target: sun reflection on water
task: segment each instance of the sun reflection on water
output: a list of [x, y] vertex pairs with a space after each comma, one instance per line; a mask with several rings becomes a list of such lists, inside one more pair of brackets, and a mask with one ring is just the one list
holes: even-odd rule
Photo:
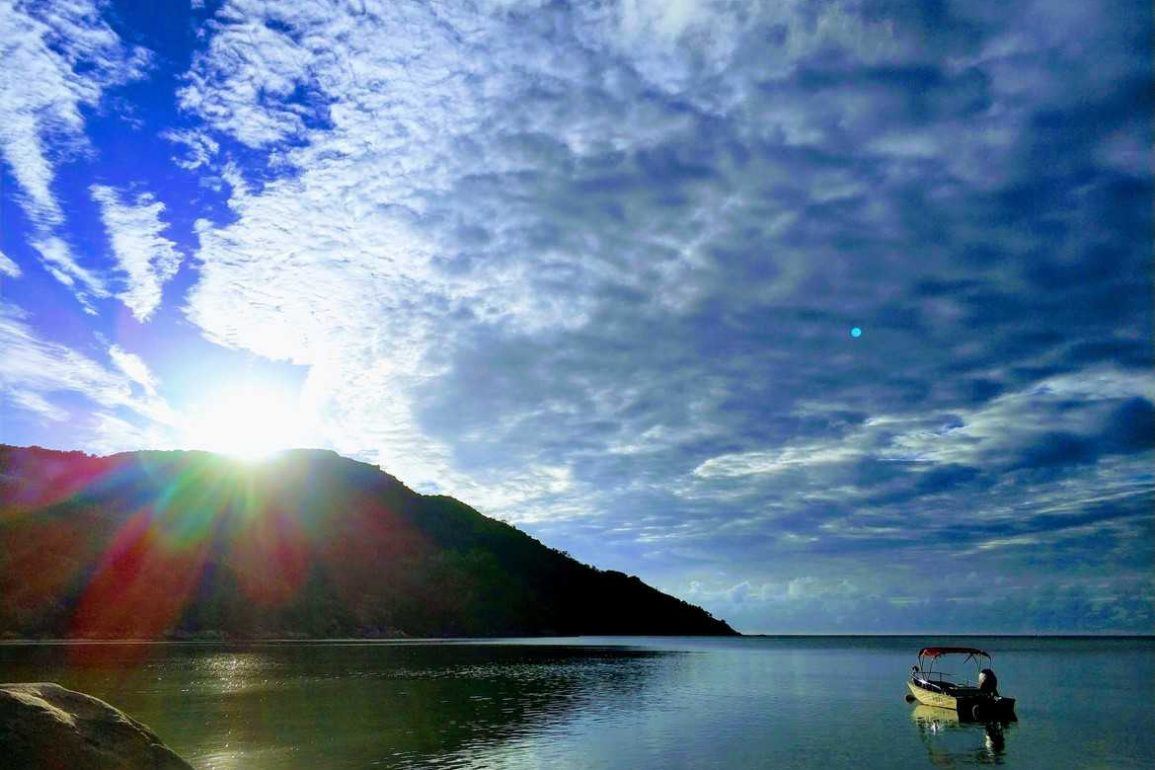
[[267, 684], [267, 679], [256, 677], [262, 672], [267, 672], [267, 664], [261, 655], [254, 653], [229, 653], [216, 654], [206, 657], [200, 665], [207, 679], [211, 681], [210, 688], [222, 693], [238, 693], [261, 688]]

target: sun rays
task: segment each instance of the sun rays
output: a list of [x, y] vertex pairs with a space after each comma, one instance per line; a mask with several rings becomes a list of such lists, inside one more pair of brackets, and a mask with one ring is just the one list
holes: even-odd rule
[[[7, 512], [24, 523], [28, 533], [40, 533], [57, 522], [57, 511], [70, 510], [82, 518], [90, 500], [125, 514], [109, 531], [109, 520], [91, 525], [109, 532], [103, 552], [90, 551], [91, 538], [66, 522], [50, 557], [34, 550], [13, 554], [21, 573], [43, 577], [41, 590], [26, 589], [25, 605], [46, 605], [71, 594], [70, 639], [164, 639], [184, 626], [196, 628], [245, 628], [249, 622], [259, 625], [258, 616], [279, 625], [279, 610], [298, 599], [311, 572], [349, 561], [350, 542], [330, 530], [329, 482], [311, 476], [304, 453], [283, 453], [266, 463], [254, 464], [199, 452], [150, 452], [106, 458], [75, 458], [67, 478], [76, 482], [65, 486], [54, 470], [42, 479], [45, 494], [30, 494], [24, 504]], [[358, 537], [363, 540], [372, 529], [358, 526]]]

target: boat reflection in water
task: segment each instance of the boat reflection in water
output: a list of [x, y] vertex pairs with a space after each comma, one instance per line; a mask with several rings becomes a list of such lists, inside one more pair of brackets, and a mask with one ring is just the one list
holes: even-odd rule
[[928, 750], [930, 761], [935, 767], [953, 767], [965, 765], [1003, 764], [1006, 751], [1006, 734], [1012, 730], [1013, 722], [992, 720], [983, 722], [960, 720], [959, 713], [955, 710], [919, 704], [911, 712], [912, 721], [917, 725], [921, 739]]

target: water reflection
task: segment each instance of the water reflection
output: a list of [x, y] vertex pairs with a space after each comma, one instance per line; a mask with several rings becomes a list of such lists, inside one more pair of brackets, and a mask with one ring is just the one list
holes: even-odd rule
[[18, 661], [4, 661], [5, 678], [12, 680], [51, 680], [113, 702], [154, 729], [168, 744], [198, 767], [216, 770], [312, 767], [467, 767], [503, 743], [528, 737], [558, 723], [574, 712], [624, 709], [645, 687], [660, 657], [676, 654], [632, 649], [469, 645], [295, 644], [207, 648], [202, 645], [152, 645], [143, 661], [138, 646], [107, 645], [95, 665], [81, 664], [62, 647], [28, 647]]
[[[1010, 726], [958, 723], [955, 713], [913, 708], [898, 698], [895, 686], [921, 638], [785, 638], [509, 640], [504, 643], [303, 643], [272, 645], [109, 645], [97, 655], [70, 656], [65, 645], [0, 643], [0, 681], [54, 681], [98, 695], [140, 717], [198, 767], [218, 770], [288, 768], [497, 768], [517, 770], [563, 767], [579, 770], [742, 770], [746, 768], [820, 767], [888, 770], [893, 767], [1006, 765], [1155, 768], [1150, 711], [1134, 706], [1155, 699], [1155, 642], [1148, 640], [997, 639], [1018, 693], [1029, 695], [1030, 719]], [[832, 709], [831, 671], [838, 672], [838, 709]]]
[[917, 726], [922, 740], [927, 749], [932, 764], [938, 767], [954, 767], [962, 765], [980, 765], [1003, 764], [1006, 751], [1006, 734], [1011, 728], [1011, 723], [994, 721], [983, 722], [961, 721], [957, 711], [920, 704], [912, 710], [911, 717]]

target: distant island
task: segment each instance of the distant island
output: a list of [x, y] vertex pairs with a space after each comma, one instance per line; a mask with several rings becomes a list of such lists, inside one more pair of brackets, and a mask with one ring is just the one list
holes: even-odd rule
[[374, 638], [587, 635], [735, 635], [733, 628], [700, 608], [656, 590], [635, 577], [582, 564], [509, 525], [487, 517], [453, 497], [420, 495], [378, 468], [322, 450], [291, 450], [254, 465], [199, 451], [144, 451], [97, 457], [81, 453], [0, 445], [0, 638], [155, 639]]

